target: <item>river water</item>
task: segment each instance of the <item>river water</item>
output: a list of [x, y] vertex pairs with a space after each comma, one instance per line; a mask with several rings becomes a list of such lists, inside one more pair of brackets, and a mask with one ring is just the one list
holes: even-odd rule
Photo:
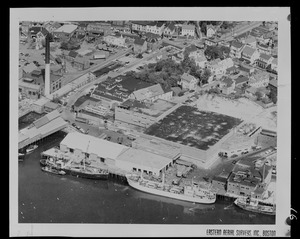
[[48, 139], [43, 141], [36, 150], [26, 156], [24, 161], [19, 163], [18, 209], [19, 223], [98, 223], [151, 224], [275, 224], [275, 216], [262, 215], [245, 211], [238, 208], [231, 202], [217, 199], [216, 203], [212, 205], [195, 204], [157, 196], [138, 191], [121, 182], [112, 180], [105, 181], [77, 178], [70, 175], [60, 176], [51, 174], [41, 171], [39, 161], [41, 152], [59, 144], [66, 134], [59, 131]]

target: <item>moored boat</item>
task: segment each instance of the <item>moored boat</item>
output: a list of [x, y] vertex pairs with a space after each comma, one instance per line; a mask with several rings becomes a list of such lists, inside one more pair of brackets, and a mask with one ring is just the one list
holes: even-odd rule
[[43, 171], [48, 172], [59, 175], [65, 175], [66, 173], [66, 172], [62, 170], [58, 170], [49, 166], [46, 166], [41, 168], [42, 170]]
[[202, 188], [194, 184], [193, 182], [191, 186], [180, 186], [168, 185], [160, 182], [156, 182], [145, 179], [139, 175], [127, 174], [126, 177], [129, 185], [134, 188], [141, 191], [157, 195], [176, 199], [195, 203], [208, 204], [213, 204], [216, 200], [216, 194], [210, 190]]
[[36, 149], [37, 147], [38, 149], [38, 145], [31, 145], [26, 149], [26, 153], [30, 153]]
[[262, 204], [256, 199], [255, 199], [248, 197], [238, 197], [234, 202], [235, 205], [245, 210], [253, 212], [271, 215], [275, 215], [276, 213], [276, 206], [274, 205], [268, 205]]
[[68, 166], [64, 168], [65, 171], [70, 174], [74, 176], [79, 177], [90, 179], [108, 179], [109, 174], [107, 170], [104, 170], [87, 166], [84, 167], [80, 165], [81, 166]]

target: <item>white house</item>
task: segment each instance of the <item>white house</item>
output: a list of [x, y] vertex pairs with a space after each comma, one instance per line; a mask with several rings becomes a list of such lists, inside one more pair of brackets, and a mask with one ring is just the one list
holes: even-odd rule
[[189, 36], [194, 37], [195, 33], [195, 26], [193, 25], [189, 25], [183, 24], [182, 27], [181, 35], [184, 36]]
[[209, 24], [211, 25], [207, 25], [206, 28], [206, 32], [207, 38], [213, 37], [216, 33], [216, 29], [213, 25]]
[[165, 27], [163, 32], [165, 36], [173, 36], [175, 33], [175, 26], [172, 22], [170, 23]]
[[263, 87], [267, 87], [269, 83], [269, 80], [270, 76], [267, 72], [263, 71], [253, 71], [255, 72], [250, 75], [248, 85], [249, 85], [256, 88]]
[[232, 57], [241, 58], [242, 51], [245, 45], [242, 43], [237, 41], [233, 41], [231, 44], [230, 49], [230, 57]]
[[181, 76], [181, 80], [178, 84], [182, 86], [182, 89], [186, 89], [190, 90], [195, 89], [199, 80], [197, 79], [191, 75], [187, 73], [185, 73]]
[[106, 35], [103, 39], [106, 43], [117, 46], [121, 47], [125, 47], [126, 46], [125, 41], [127, 39], [123, 38], [122, 34], [120, 37], [117, 37], [109, 35], [107, 37]]
[[252, 64], [259, 58], [259, 53], [256, 49], [251, 47], [247, 45], [246, 45], [243, 50], [242, 53], [242, 58], [248, 61]]

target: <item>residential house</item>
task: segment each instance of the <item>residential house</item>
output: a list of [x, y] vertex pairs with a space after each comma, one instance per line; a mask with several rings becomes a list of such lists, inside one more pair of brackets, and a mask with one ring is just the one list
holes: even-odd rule
[[47, 31], [51, 33], [60, 27], [61, 27], [61, 24], [57, 22], [47, 22], [43, 24], [43, 27], [45, 27]]
[[261, 53], [269, 54], [270, 56], [271, 52], [271, 47], [267, 46], [269, 45], [263, 44], [259, 44], [258, 42], [257, 46], [257, 50]]
[[234, 63], [232, 59], [231, 58], [227, 58], [223, 60], [220, 60], [219, 58], [209, 62], [209, 64], [207, 64], [207, 68], [211, 70], [212, 75], [221, 75], [225, 74], [227, 69], [234, 66]]
[[67, 52], [69, 53], [65, 55], [65, 59], [71, 62], [71, 63], [75, 61], [74, 60], [78, 54], [76, 51], [70, 50], [72, 51]]
[[184, 58], [184, 53], [188, 54], [189, 58], [190, 57], [194, 54], [196, 54], [193, 52], [197, 52], [198, 49], [197, 48], [194, 44], [191, 44], [191, 45], [184, 48], [179, 54], [180, 57], [183, 58]]
[[205, 44], [208, 46], [217, 46], [221, 40], [217, 38], [206, 38], [205, 40]]
[[131, 93], [129, 97], [130, 99], [134, 99], [141, 102], [152, 102], [158, 99], [170, 100], [172, 97], [172, 91], [165, 92], [159, 83], [151, 86], [137, 90]]
[[197, 86], [199, 79], [197, 79], [191, 75], [187, 73], [184, 73], [181, 77], [181, 79], [179, 83], [180, 86], [181, 84], [182, 89], [194, 90]]
[[194, 37], [195, 35], [195, 26], [193, 25], [189, 25], [183, 24], [182, 26], [181, 35], [184, 36], [189, 36]]
[[162, 39], [160, 35], [148, 32], [143, 36], [143, 39], [145, 39], [147, 43], [147, 49], [153, 51], [154, 51], [160, 47], [162, 42]]
[[272, 62], [271, 63], [271, 69], [275, 71], [276, 72], [277, 72], [278, 58], [273, 58]]
[[116, 45], [114, 46], [124, 47], [126, 46], [125, 41], [126, 40], [122, 35], [119, 37], [117, 37], [109, 35], [107, 37], [106, 35], [103, 39], [103, 42], [104, 40], [107, 44]]
[[171, 87], [172, 93], [173, 91], [174, 96], [178, 96], [181, 91], [182, 91], [180, 87]]
[[234, 92], [235, 86], [235, 81], [232, 79], [228, 77], [225, 77], [220, 83], [220, 92], [224, 94], [228, 95]]
[[41, 29], [36, 35], [36, 50], [38, 50], [42, 48], [43, 48], [43, 44], [45, 44], [45, 38], [48, 33], [49, 35], [49, 33], [45, 28], [41, 28]]
[[148, 21], [131, 21], [131, 26], [132, 30], [140, 32], [146, 32], [147, 30], [147, 25], [151, 23]]
[[249, 79], [248, 77], [241, 75], [233, 80], [235, 80], [235, 85], [236, 87], [240, 87], [244, 85], [244, 84], [247, 85], [248, 85]]
[[269, 81], [268, 89], [269, 88], [272, 94], [273, 92], [276, 96], [277, 94], [277, 87], [278, 83], [277, 79], [273, 78]]
[[30, 28], [29, 29], [29, 34], [32, 39], [35, 39], [36, 38], [38, 33], [41, 32], [45, 32], [45, 30], [47, 31], [44, 27], [38, 26], [34, 26]]
[[201, 68], [205, 68], [207, 63], [208, 62], [206, 57], [204, 56], [206, 55], [197, 55], [192, 57], [195, 61], [196, 65], [200, 67]]
[[165, 27], [163, 32], [164, 36], [171, 37], [173, 37], [175, 34], [175, 27], [174, 23], [170, 22], [172, 23], [167, 24], [166, 27]]
[[260, 53], [259, 57], [260, 58], [256, 60], [256, 65], [259, 67], [264, 69], [268, 67], [267, 66], [271, 64], [273, 59], [274, 58], [270, 55], [264, 53]]
[[56, 41], [68, 40], [69, 39], [73, 36], [76, 31], [77, 27], [77, 25], [71, 24], [66, 24], [53, 31], [53, 39]]
[[144, 53], [147, 49], [147, 42], [145, 40], [138, 38], [134, 40], [134, 53], [136, 54], [140, 54]]
[[23, 66], [22, 71], [23, 69], [23, 74], [29, 74], [36, 69], [37, 69], [37, 66], [32, 62], [27, 65]]
[[269, 80], [270, 76], [267, 72], [263, 71], [253, 71], [255, 72], [250, 75], [248, 84], [253, 87], [259, 88], [260, 87], [267, 87], [269, 83]]
[[242, 43], [237, 41], [233, 41], [231, 44], [230, 49], [230, 57], [241, 58], [242, 54], [242, 52], [244, 48], [245, 45]]
[[257, 42], [255, 37], [250, 35], [242, 41], [243, 43], [244, 44], [249, 46], [253, 48], [257, 48], [256, 47]]
[[247, 63], [253, 64], [259, 57], [259, 53], [256, 49], [246, 45], [243, 50], [242, 53], [242, 59], [246, 60], [247, 61], [249, 62]]
[[89, 68], [90, 66], [90, 62], [88, 58], [83, 56], [77, 55], [74, 59], [73, 63], [73, 67], [79, 70], [85, 70]]
[[160, 36], [162, 35], [164, 27], [164, 23], [162, 22], [149, 22], [146, 26], [146, 32], [147, 32], [159, 35]]
[[226, 73], [227, 74], [234, 74], [239, 72], [238, 67], [237, 68], [234, 64], [234, 66], [227, 68]]
[[76, 37], [80, 39], [84, 38], [85, 37], [87, 33], [87, 29], [88, 23], [86, 22], [80, 22], [76, 31]]
[[216, 33], [216, 27], [210, 24], [206, 26], [206, 34], [207, 38], [209, 38], [213, 37]]

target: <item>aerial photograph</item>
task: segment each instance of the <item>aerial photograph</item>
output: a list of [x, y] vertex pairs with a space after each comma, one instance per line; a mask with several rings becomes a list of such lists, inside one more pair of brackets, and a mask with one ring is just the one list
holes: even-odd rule
[[124, 224], [161, 224], [270, 225], [274, 225], [276, 221], [276, 189], [277, 141], [278, 21], [214, 21], [161, 20], [69, 21], [19, 21], [18, 80], [18, 223], [75, 223]]

